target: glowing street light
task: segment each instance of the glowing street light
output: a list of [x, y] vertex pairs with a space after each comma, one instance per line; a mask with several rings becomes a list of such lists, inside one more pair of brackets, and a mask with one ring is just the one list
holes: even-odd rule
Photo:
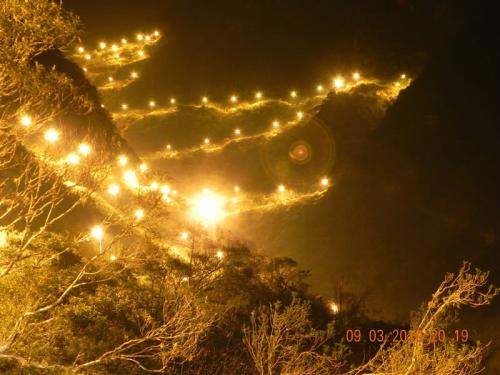
[[119, 194], [120, 190], [120, 186], [118, 184], [114, 183], [110, 184], [107, 190], [110, 195], [115, 196]]
[[144, 38], [143, 34], [137, 34], [137, 40], [142, 41]]
[[115, 255], [111, 255], [110, 258], [111, 261], [113, 262], [117, 260], [117, 256]]
[[360, 78], [360, 73], [358, 72], [354, 72], [352, 76], [354, 80], [359, 80]]
[[272, 124], [273, 128], [279, 128], [280, 124], [279, 125], [279, 121], [275, 120]]
[[126, 104], [122, 104], [121, 108], [123, 109], [121, 110], [127, 110], [128, 109], [128, 105]]
[[102, 252], [102, 242], [104, 233], [103, 229], [99, 224], [91, 229], [90, 235], [99, 242], [99, 251]]
[[105, 42], [100, 42], [99, 45], [100, 49], [105, 49], [107, 45]]
[[204, 104], [208, 103], [208, 98], [206, 97], [202, 97], [202, 101]]
[[125, 184], [131, 188], [137, 188], [139, 185], [139, 183], [136, 175], [134, 171], [129, 169], [130, 170], [126, 170], [123, 174], [123, 180]]
[[283, 193], [286, 191], [286, 187], [282, 184], [281, 183], [278, 187], [278, 192]]
[[143, 163], [141, 165], [140, 163], [139, 169], [142, 171], [140, 172], [145, 172], [149, 169], [148, 168], [147, 164]]
[[86, 156], [91, 153], [91, 149], [89, 145], [85, 143], [81, 143], [78, 147], [78, 149], [79, 153], [85, 156]]
[[89, 54], [87, 54], [83, 57], [87, 60], [91, 60], [91, 55]]
[[235, 186], [234, 189], [235, 192], [239, 192], [240, 191], [240, 187], [239, 186]]
[[235, 132], [234, 130], [235, 135], [240, 135], [241, 133], [241, 131], [238, 127], [236, 130], [235, 128]]
[[325, 177], [323, 177], [320, 181], [321, 186], [326, 187], [328, 187], [330, 183], [329, 179]]
[[126, 44], [128, 43], [127, 39], [123, 38], [121, 39], [121, 43], [125, 45]]
[[218, 250], [215, 255], [216, 255], [216, 257], [220, 260], [222, 260], [223, 259], [225, 255], [223, 251], [219, 250]]
[[153, 34], [154, 34], [154, 36], [158, 37], [160, 35], [159, 31], [155, 30]]
[[135, 79], [136, 78], [138, 78], [138, 73], [134, 71], [134, 72], [131, 73], [131, 77]]
[[150, 107], [152, 108], [156, 106], [156, 105], [155, 101], [150, 101], [149, 104]]
[[120, 155], [118, 158], [118, 163], [123, 166], [127, 165], [128, 161], [128, 157], [124, 155]]
[[298, 113], [297, 111], [297, 117], [299, 120], [303, 118], [303, 112], [299, 111]]
[[323, 90], [323, 86], [322, 85], [318, 85], [316, 89], [317, 89], [318, 92], [322, 92]]
[[210, 227], [212, 230], [212, 236], [215, 240], [215, 230], [216, 224], [225, 216], [224, 205], [224, 198], [220, 195], [205, 188], [200, 194], [193, 198], [192, 203], [192, 216], [206, 226]]
[[153, 181], [150, 185], [150, 189], [154, 191], [158, 190], [159, 188], [159, 183], [155, 181]]
[[171, 190], [170, 186], [168, 185], [163, 185], [160, 190], [160, 191], [163, 195], [167, 195], [170, 194]]
[[176, 99], [175, 98], [171, 98], [170, 101], [170, 102], [172, 105], [176, 103]]
[[210, 144], [210, 139], [209, 138], [205, 138], [204, 140], [204, 144], [206, 145]]
[[401, 74], [401, 79], [406, 79], [406, 74]]
[[119, 48], [118, 47], [116, 44], [113, 44], [111, 47], [112, 51], [116, 51], [114, 52], [118, 51]]
[[340, 89], [344, 87], [345, 86], [345, 82], [343, 78], [339, 77], [338, 77], [334, 79], [333, 83], [335, 88]]
[[144, 51], [143, 50], [139, 50], [141, 51], [138, 51], [138, 55], [141, 57], [145, 56], [144, 55]]
[[260, 100], [263, 96], [264, 95], [260, 92], [257, 92], [255, 95], [256, 99]]
[[109, 78], [108, 76], [108, 81], [111, 82], [115, 81], [114, 80], [114, 78], [110, 76]]
[[329, 306], [332, 313], [334, 314], [338, 314], [340, 310], [340, 309], [339, 305], [334, 302], [330, 302]]
[[189, 238], [189, 234], [185, 231], [181, 232], [180, 236], [182, 240], [187, 240]]
[[48, 129], [45, 133], [45, 139], [50, 143], [55, 143], [59, 138], [59, 132], [56, 130], [52, 128], [50, 129]]
[[172, 148], [173, 147], [169, 144], [166, 145], [167, 150], [171, 150]]
[[85, 51], [84, 47], [81, 46], [77, 48], [77, 49], [79, 53], [83, 53]]
[[238, 100], [237, 96], [233, 95], [230, 97], [230, 101], [233, 103], [236, 103]]
[[142, 220], [144, 216], [144, 211], [141, 209], [137, 209], [135, 212], [135, 216], [137, 220]]
[[297, 96], [297, 92], [295, 91], [291, 91], [290, 95], [292, 98], [296, 98]]
[[70, 153], [67, 157], [67, 162], [72, 165], [76, 165], [79, 164], [80, 160], [80, 156], [79, 155], [74, 153]]
[[20, 120], [21, 125], [27, 127], [31, 125], [32, 125], [32, 118], [28, 115], [23, 115]]

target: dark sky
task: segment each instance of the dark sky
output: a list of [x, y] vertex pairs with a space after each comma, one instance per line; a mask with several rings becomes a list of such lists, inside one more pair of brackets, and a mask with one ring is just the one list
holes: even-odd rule
[[[456, 1], [217, 1], [94, 1], [68, 0], [65, 5], [81, 16], [86, 32], [85, 40], [94, 43], [159, 28], [165, 36], [161, 46], [143, 68], [140, 80], [124, 93], [129, 102], [143, 102], [146, 95], [165, 99], [173, 95], [182, 101], [198, 101], [202, 92], [225, 101], [230, 92], [252, 92], [261, 88], [271, 96], [282, 96], [292, 88], [305, 90], [335, 74], [357, 69], [378, 77], [394, 77], [404, 71], [416, 78], [385, 116], [372, 121], [364, 115], [368, 104], [359, 96], [332, 96], [320, 111], [318, 118], [334, 135], [338, 148], [337, 163], [327, 172], [336, 178], [336, 185], [323, 200], [313, 205], [277, 213], [247, 217], [235, 223], [244, 227], [249, 241], [273, 254], [291, 256], [312, 271], [314, 289], [328, 296], [332, 284], [342, 276], [356, 292], [367, 290], [373, 292], [368, 306], [387, 318], [404, 318], [428, 296], [446, 271], [455, 271], [463, 259], [469, 259], [497, 275], [500, 231], [498, 192], [500, 188], [499, 167], [498, 54], [493, 48], [492, 35], [497, 35], [491, 9], [483, 9], [474, 2]], [[192, 172], [218, 164], [218, 173], [227, 172], [234, 176], [241, 170], [250, 172], [257, 157], [254, 150], [233, 149], [222, 155], [177, 166], [161, 164], [169, 172], [190, 168]], [[134, 132], [155, 143], [153, 124]], [[188, 112], [173, 121], [181, 125], [190, 119]], [[265, 187], [272, 182], [253, 183], [255, 189]], [[310, 133], [298, 136], [319, 137]]]
[[86, 32], [85, 40], [91, 42], [159, 28], [164, 34], [164, 45], [157, 53], [134, 91], [144, 87], [150, 92], [171, 95], [188, 100], [198, 99], [200, 92], [210, 92], [211, 97], [227, 97], [228, 92], [254, 90], [265, 86], [268, 94], [281, 95], [293, 88], [310, 88], [318, 81], [347, 70], [359, 69], [366, 73], [393, 75], [402, 70], [409, 72], [420, 68], [426, 54], [461, 23], [469, 7], [465, 1], [364, 1], [360, 2], [323, 0], [207, 1], [154, 1], [68, 0], [65, 5], [81, 16]]

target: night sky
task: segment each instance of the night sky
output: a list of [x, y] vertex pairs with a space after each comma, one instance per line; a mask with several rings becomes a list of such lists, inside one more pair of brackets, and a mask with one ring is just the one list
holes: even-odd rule
[[[408, 312], [428, 297], [447, 271], [455, 271], [464, 259], [493, 272], [493, 281], [498, 281], [500, 221], [499, 131], [498, 50], [494, 49], [493, 36], [499, 34], [490, 4], [459, 1], [210, 1], [93, 1], [67, 0], [65, 6], [80, 16], [85, 29], [84, 42], [89, 45], [141, 31], [160, 29], [164, 37], [147, 61], [138, 66], [142, 78], [125, 89], [115, 101], [125, 98], [133, 106], [152, 96], [161, 103], [174, 95], [178, 101], [193, 102], [208, 94], [213, 100], [224, 101], [233, 93], [250, 96], [258, 89], [273, 97], [284, 97], [293, 89], [305, 92], [337, 75], [359, 70], [365, 75], [390, 80], [405, 72], [414, 80], [384, 114], [365, 92], [330, 95], [307, 129], [299, 129], [269, 143], [230, 147], [221, 154], [192, 157], [180, 162], [157, 160], [154, 167], [164, 170], [182, 185], [188, 181], [238, 184], [253, 192], [269, 191], [285, 174], [291, 185], [300, 188], [320, 173], [331, 176], [335, 186], [320, 200], [288, 209], [244, 215], [227, 221], [225, 230], [258, 250], [272, 255], [292, 257], [312, 272], [312, 289], [328, 297], [340, 279], [355, 293], [369, 292], [367, 306], [374, 315], [390, 319], [408, 319]], [[285, 110], [278, 108], [265, 108], [244, 118], [217, 119], [185, 110], [158, 123], [147, 122], [129, 128], [124, 137], [142, 156], [161, 147], [168, 141], [186, 144], [209, 133], [217, 139], [219, 129], [256, 124]], [[310, 145], [314, 156], [307, 165], [290, 167], [287, 152], [290, 144], [304, 140]], [[485, 311], [485, 317], [498, 310], [498, 303]]]

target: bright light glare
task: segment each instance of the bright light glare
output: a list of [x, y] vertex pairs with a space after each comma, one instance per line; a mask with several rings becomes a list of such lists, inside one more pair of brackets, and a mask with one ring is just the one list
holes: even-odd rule
[[353, 79], [355, 80], [359, 80], [360, 78], [360, 73], [356, 72], [354, 72], [353, 75]]
[[108, 193], [114, 196], [118, 195], [120, 191], [120, 188], [118, 184], [114, 183], [113, 183], [111, 184], [110, 184], [107, 191], [108, 191]]
[[50, 129], [48, 129], [45, 133], [45, 138], [48, 142], [53, 143], [55, 143], [59, 138], [59, 132], [56, 130], [52, 128]]
[[123, 173], [123, 180], [126, 185], [132, 188], [137, 188], [139, 185], [139, 183], [136, 175], [134, 171], [132, 170], [128, 170]]
[[89, 154], [91, 151], [91, 149], [89, 145], [85, 143], [81, 143], [78, 148], [78, 150], [81, 154], [85, 156]]
[[187, 232], [183, 231], [180, 236], [182, 240], [187, 240], [189, 236], [189, 234]]
[[339, 311], [340, 310], [339, 305], [334, 302], [331, 302], [329, 305], [330, 309], [333, 314], [337, 314]]
[[195, 218], [199, 220], [205, 224], [214, 224], [221, 219], [224, 215], [224, 200], [222, 196], [207, 189], [193, 199], [193, 206], [192, 213]]
[[80, 156], [74, 153], [70, 153], [67, 157], [67, 162], [72, 165], [76, 165], [79, 164], [80, 160]]
[[32, 118], [30, 117], [31, 116], [26, 115], [22, 116], [20, 121], [22, 125], [27, 127], [31, 125], [32, 123]]
[[224, 253], [223, 251], [219, 250], [218, 250], [215, 255], [216, 255], [217, 258], [221, 260], [223, 259], [225, 254]]
[[239, 129], [235, 129], [234, 133], [236, 134], [234, 135], [240, 135], [241, 134], [241, 130]]
[[278, 187], [278, 192], [283, 193], [286, 191], [286, 187], [282, 184], [281, 183]]
[[135, 212], [135, 216], [137, 220], [142, 220], [144, 216], [144, 211], [141, 209], [137, 209]]
[[139, 165], [139, 167], [142, 172], [146, 172], [148, 169], [148, 168], [147, 164], [143, 163]]
[[118, 161], [120, 165], [125, 166], [128, 162], [128, 158], [126, 156], [122, 155], [118, 157]]
[[262, 93], [261, 92], [257, 92], [255, 95], [256, 99], [261, 99], [262, 97]]
[[292, 91], [290, 94], [291, 97], [293, 98], [297, 97], [297, 92], [296, 91]]
[[279, 126], [279, 122], [277, 121], [273, 121], [272, 125], [274, 129], [275, 128], [278, 128]]
[[93, 227], [90, 234], [92, 234], [90, 235], [96, 239], [96, 240], [101, 241], [103, 237], [104, 232], [101, 226], [98, 225], [98, 226]]
[[328, 178], [325, 177], [321, 179], [320, 184], [324, 187], [328, 187], [330, 182]]
[[335, 79], [334, 80], [334, 84], [335, 88], [339, 89], [344, 87], [345, 83], [344, 79], [339, 77]]

